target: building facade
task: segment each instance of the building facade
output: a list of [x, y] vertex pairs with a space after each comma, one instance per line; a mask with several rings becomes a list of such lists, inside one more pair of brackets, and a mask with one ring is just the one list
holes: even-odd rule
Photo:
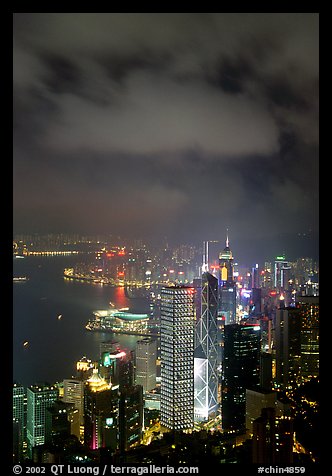
[[225, 317], [225, 325], [233, 324], [236, 323], [236, 284], [234, 279], [233, 264], [233, 257], [232, 252], [229, 246], [229, 240], [227, 235], [226, 241], [226, 245], [223, 251], [219, 255], [219, 305], [218, 314]]
[[32, 456], [32, 448], [45, 444], [46, 438], [46, 410], [53, 405], [58, 398], [58, 390], [55, 386], [50, 386], [46, 385], [34, 385], [27, 388], [27, 435], [29, 456]]
[[176, 285], [163, 288], [161, 292], [161, 333], [160, 337], [161, 349], [161, 425], [172, 430], [185, 430], [193, 428], [194, 418], [194, 349], [195, 323], [194, 288]]
[[13, 458], [14, 462], [20, 462], [23, 456], [23, 450], [26, 433], [26, 419], [25, 404], [26, 392], [24, 386], [14, 383], [13, 388]]
[[233, 324], [225, 326], [225, 340], [223, 370], [222, 414], [222, 425], [225, 430], [238, 430], [245, 429], [246, 398], [246, 389], [257, 389], [259, 384], [260, 344], [260, 325], [247, 325]]
[[141, 443], [143, 428], [143, 389], [141, 385], [136, 385], [134, 386], [123, 386], [120, 393], [119, 412], [119, 446], [121, 453]]
[[195, 336], [194, 371], [194, 393], [195, 397], [194, 404], [195, 421], [205, 421], [216, 416], [218, 409], [218, 344], [217, 325], [218, 303], [218, 280], [208, 272], [202, 273], [201, 298], [201, 311], [200, 316], [196, 323]]
[[142, 385], [144, 393], [153, 389], [156, 387], [156, 370], [157, 348], [157, 342], [155, 339], [145, 338], [136, 342], [136, 346], [135, 359], [136, 364], [135, 377], [136, 384]]
[[63, 381], [64, 389], [64, 394], [63, 401], [66, 403], [74, 403], [75, 407], [79, 413], [79, 421], [81, 426], [85, 425], [84, 424], [84, 381], [77, 379], [66, 379]]
[[84, 443], [92, 450], [103, 448], [110, 448], [115, 451], [119, 446], [118, 432], [119, 426], [119, 398], [118, 385], [114, 390], [111, 383], [107, 383], [105, 379], [101, 378], [98, 373], [98, 369], [94, 369], [93, 374], [87, 382], [85, 387], [84, 432]]
[[297, 307], [299, 310], [301, 321], [301, 381], [304, 382], [311, 379], [313, 377], [319, 377], [319, 296], [302, 296], [297, 298]]

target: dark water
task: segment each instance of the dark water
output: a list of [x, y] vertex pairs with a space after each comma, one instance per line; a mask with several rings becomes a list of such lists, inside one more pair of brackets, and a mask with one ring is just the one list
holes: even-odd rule
[[[82, 261], [82, 257], [27, 257], [23, 259], [14, 259], [13, 268], [14, 276], [26, 276], [30, 279], [24, 283], [13, 283], [13, 380], [27, 386], [39, 382], [46, 381], [52, 383], [72, 376], [75, 372], [75, 363], [84, 355], [93, 360], [97, 360], [99, 356], [99, 342], [111, 339], [118, 341], [122, 347], [130, 350], [135, 348], [136, 342], [140, 337], [106, 333], [94, 333], [85, 330], [86, 321], [91, 318], [94, 310], [108, 308], [110, 300], [118, 307], [129, 307], [134, 311], [147, 312], [148, 304], [145, 300], [129, 300], [124, 293], [124, 289], [66, 280], [63, 277], [63, 269], [74, 265], [76, 261]], [[22, 346], [25, 341], [29, 342], [27, 347]], [[62, 317], [60, 321], [57, 317], [60, 313]]]

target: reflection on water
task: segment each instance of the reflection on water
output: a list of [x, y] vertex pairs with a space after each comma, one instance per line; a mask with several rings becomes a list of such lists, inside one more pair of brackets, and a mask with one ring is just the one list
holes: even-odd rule
[[[136, 342], [140, 337], [115, 334], [97, 333], [90, 332], [85, 330], [85, 324], [92, 316], [93, 310], [109, 308], [109, 303], [113, 302], [117, 308], [128, 307], [134, 312], [146, 312], [148, 305], [147, 300], [138, 299], [130, 300], [125, 295], [124, 288], [95, 285], [64, 279], [62, 274], [65, 267], [71, 267], [74, 263], [74, 257], [28, 257], [23, 260], [14, 260], [14, 274], [28, 276], [30, 280], [13, 288], [13, 379], [25, 385], [46, 381], [51, 383], [70, 377], [75, 373], [75, 363], [84, 355], [93, 360], [97, 360], [99, 356], [99, 343], [106, 340], [117, 340], [123, 348], [130, 350], [135, 348]], [[30, 342], [27, 347], [22, 344], [26, 341]]]

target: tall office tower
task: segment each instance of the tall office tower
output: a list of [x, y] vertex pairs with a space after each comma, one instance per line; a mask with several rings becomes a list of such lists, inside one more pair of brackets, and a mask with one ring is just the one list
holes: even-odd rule
[[84, 382], [80, 380], [76, 379], [66, 379], [63, 381], [64, 389], [64, 394], [63, 401], [66, 403], [74, 403], [75, 407], [79, 413], [79, 417], [80, 425], [84, 425]]
[[304, 382], [311, 379], [310, 378], [319, 376], [319, 296], [301, 296], [297, 298], [297, 304], [301, 318], [301, 381]]
[[285, 258], [285, 256], [278, 256], [275, 258], [274, 267], [274, 279], [273, 283], [275, 288], [279, 289], [288, 289], [288, 281], [290, 278], [290, 271], [291, 269], [288, 263]]
[[161, 353], [161, 425], [173, 430], [184, 430], [193, 428], [194, 418], [194, 348], [195, 326], [194, 288], [185, 286], [171, 286], [161, 289], [161, 333], [160, 337]]
[[14, 383], [13, 388], [13, 462], [21, 462], [23, 455], [23, 445], [25, 437], [26, 429], [26, 418], [24, 404], [25, 395], [26, 395], [25, 389], [21, 384]]
[[143, 424], [143, 387], [139, 384], [134, 386], [123, 386], [120, 393], [119, 412], [119, 442], [120, 452], [123, 452], [140, 443], [142, 438]]
[[291, 417], [276, 417], [276, 413], [275, 408], [263, 408], [261, 415], [253, 423], [253, 464], [281, 464], [288, 465], [293, 463], [293, 421]]
[[85, 389], [84, 436], [84, 442], [91, 450], [108, 447], [114, 450], [118, 448], [118, 440], [117, 436], [118, 432], [119, 400], [118, 386], [112, 388], [112, 383], [107, 383], [105, 379], [102, 379], [98, 373], [98, 369], [94, 369], [91, 378], [87, 381]]
[[224, 358], [223, 367], [223, 383], [222, 406], [222, 425], [225, 430], [241, 430], [245, 428], [246, 394], [246, 389], [251, 389], [255, 390], [259, 384], [259, 368], [260, 346], [260, 325], [247, 325], [234, 324], [225, 326]]
[[219, 304], [218, 315], [225, 316], [225, 325], [236, 323], [236, 285], [233, 274], [233, 257], [232, 252], [229, 247], [229, 240], [227, 234], [226, 242], [226, 246], [223, 251], [219, 255]]
[[29, 456], [31, 457], [33, 448], [37, 446], [45, 444], [45, 433], [46, 413], [46, 409], [52, 406], [58, 398], [58, 389], [55, 387], [46, 385], [34, 385], [27, 388], [27, 435]]
[[283, 390], [290, 389], [297, 386], [300, 381], [301, 349], [301, 317], [298, 308], [290, 307], [280, 307], [276, 312], [275, 337], [276, 378], [277, 387]]
[[251, 276], [251, 284], [250, 289], [257, 289], [261, 287], [260, 280], [259, 267], [257, 263], [252, 269]]
[[149, 338], [145, 338], [136, 342], [136, 350], [135, 354], [136, 358], [136, 376], [135, 380], [137, 385], [142, 385], [144, 393], [155, 388], [156, 386], [156, 370], [157, 348], [157, 340]]
[[194, 415], [196, 421], [205, 421], [216, 416], [218, 408], [218, 357], [217, 324], [218, 300], [218, 281], [213, 275], [208, 272], [204, 272], [201, 279], [202, 283], [201, 290], [201, 317], [196, 321], [195, 340], [194, 363]]

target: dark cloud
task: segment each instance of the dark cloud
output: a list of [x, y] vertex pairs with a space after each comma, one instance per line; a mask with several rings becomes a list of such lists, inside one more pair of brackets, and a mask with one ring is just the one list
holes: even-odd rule
[[227, 225], [232, 231], [235, 243], [244, 248], [246, 235], [254, 242], [278, 243], [287, 232], [291, 237], [310, 227], [317, 232], [318, 185], [318, 15], [313, 14], [45, 14], [14, 14], [14, 228], [18, 231], [115, 231], [128, 236], [138, 235], [156, 241], [165, 234], [174, 240], [199, 241], [221, 237]]

